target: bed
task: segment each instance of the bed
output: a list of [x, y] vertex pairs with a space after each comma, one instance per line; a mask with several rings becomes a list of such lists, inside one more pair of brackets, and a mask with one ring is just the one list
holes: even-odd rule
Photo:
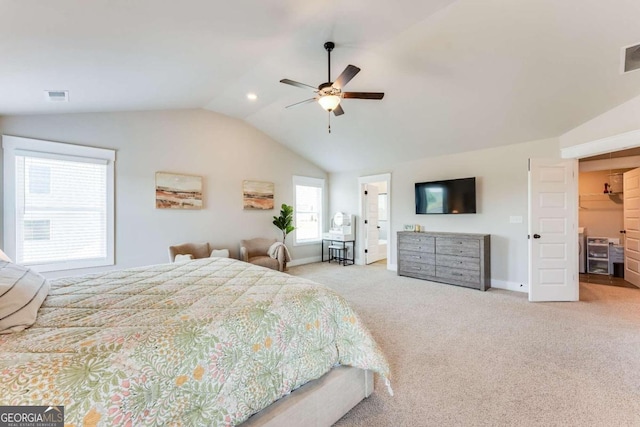
[[371, 371], [380, 374], [388, 385], [389, 367], [377, 344], [344, 299], [326, 287], [307, 280], [228, 258], [206, 258], [178, 264], [164, 264], [55, 280], [33, 326], [21, 332], [0, 336], [0, 405], [65, 405], [65, 425], [236, 425], [246, 421], [258, 425], [284, 411], [290, 399], [331, 382], [339, 390], [350, 375], [365, 383], [365, 395], [371, 392]]

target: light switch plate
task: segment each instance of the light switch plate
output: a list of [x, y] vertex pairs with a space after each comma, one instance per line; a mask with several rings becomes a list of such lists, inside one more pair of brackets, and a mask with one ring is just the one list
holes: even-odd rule
[[523, 221], [523, 217], [521, 216], [510, 216], [510, 223], [517, 224], [522, 223]]

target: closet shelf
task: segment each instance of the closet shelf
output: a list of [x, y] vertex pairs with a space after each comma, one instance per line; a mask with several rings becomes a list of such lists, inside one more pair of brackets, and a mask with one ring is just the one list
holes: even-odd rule
[[622, 195], [621, 191], [620, 193], [583, 193], [578, 195], [579, 198], [595, 197], [595, 200], [608, 200], [612, 197], [618, 196], [622, 196]]

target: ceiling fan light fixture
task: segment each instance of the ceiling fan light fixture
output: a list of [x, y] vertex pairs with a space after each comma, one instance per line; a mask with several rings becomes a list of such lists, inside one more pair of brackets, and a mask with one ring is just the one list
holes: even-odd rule
[[318, 100], [318, 102], [322, 107], [322, 108], [329, 112], [333, 111], [340, 103], [340, 97], [336, 95], [323, 95], [325, 96], [321, 96]]
[[342, 98], [381, 100], [385, 94], [381, 92], [344, 92], [343, 88], [362, 70], [354, 65], [349, 64], [334, 82], [331, 78], [331, 66], [330, 53], [336, 45], [332, 42], [326, 42], [324, 46], [327, 51], [327, 81], [321, 84], [317, 87], [288, 79], [281, 79], [280, 83], [298, 87], [307, 90], [311, 89], [315, 93], [315, 97], [286, 106], [286, 108], [304, 104], [311, 103], [317, 100], [320, 105], [324, 110], [337, 116], [345, 115], [345, 112], [340, 103]]

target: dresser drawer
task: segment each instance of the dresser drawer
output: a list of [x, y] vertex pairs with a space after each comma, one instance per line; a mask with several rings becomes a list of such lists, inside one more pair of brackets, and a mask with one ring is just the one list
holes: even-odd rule
[[425, 236], [421, 236], [420, 233], [412, 233], [408, 235], [400, 235], [398, 242], [398, 249], [402, 250], [402, 249], [406, 250], [423, 252], [430, 253], [435, 253], [435, 241], [434, 237]]
[[436, 266], [436, 272], [435, 274], [437, 278], [440, 278], [455, 281], [451, 283], [463, 282], [480, 285], [480, 275], [479, 271], [467, 270], [441, 266]]
[[403, 261], [415, 263], [422, 263], [426, 264], [435, 265], [435, 254], [431, 253], [420, 252], [402, 249], [399, 249], [399, 260]]
[[444, 238], [437, 237], [436, 240], [436, 251], [438, 254], [451, 255], [457, 255], [478, 258], [480, 257], [480, 242], [477, 240], [466, 239]]
[[411, 275], [430, 276], [434, 276], [436, 269], [435, 265], [431, 264], [420, 263], [408, 261], [400, 260], [398, 268], [398, 273], [402, 275]]
[[460, 256], [450, 255], [443, 255], [438, 253], [436, 257], [436, 265], [455, 269], [458, 268], [480, 272], [480, 258], [472, 258]]

